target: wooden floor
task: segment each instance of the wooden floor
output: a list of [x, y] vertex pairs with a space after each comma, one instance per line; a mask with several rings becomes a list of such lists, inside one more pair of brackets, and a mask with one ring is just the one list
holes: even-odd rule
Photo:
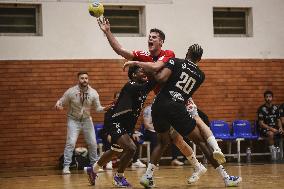
[[[61, 171], [47, 170], [42, 171], [28, 171], [6, 172], [0, 172], [0, 188], [3, 189], [99, 189], [114, 188], [112, 184], [112, 177], [113, 171], [107, 171], [100, 174], [95, 187], [88, 184], [87, 177], [82, 171], [72, 171], [72, 175], [61, 175]], [[255, 189], [259, 188], [263, 189], [274, 188], [279, 189], [284, 188], [284, 164], [253, 164], [249, 165], [245, 164], [232, 164], [224, 166], [231, 175], [239, 175], [243, 177], [243, 181], [238, 188], [245, 189]], [[196, 189], [225, 188], [222, 180], [213, 168], [210, 165], [206, 174], [194, 185], [188, 185], [186, 181], [187, 177], [192, 174], [192, 167], [190, 166], [177, 167], [165, 166], [161, 166], [155, 173], [156, 188], [167, 189], [177, 188], [182, 189]], [[145, 172], [145, 168], [141, 168], [139, 169], [128, 169], [125, 174], [128, 180], [133, 186], [133, 188], [144, 188], [139, 185], [139, 177]]]

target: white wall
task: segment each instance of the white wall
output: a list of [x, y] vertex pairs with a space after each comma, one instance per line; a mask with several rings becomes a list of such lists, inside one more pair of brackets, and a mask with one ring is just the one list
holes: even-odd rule
[[[177, 57], [183, 58], [188, 46], [193, 43], [198, 43], [202, 45], [205, 51], [204, 58], [275, 58], [284, 59], [284, 10], [284, 0], [252, 0], [248, 1], [238, 0], [158, 0], [153, 1], [147, 0], [107, 0], [102, 2], [106, 4], [123, 4], [146, 5], [146, 23], [147, 31], [153, 27], [161, 28], [166, 34], [166, 39], [164, 49], [173, 49], [176, 53]], [[44, 59], [107, 59], [120, 58], [112, 50], [108, 44], [107, 40], [99, 29], [95, 18], [91, 17], [87, 10], [88, 4], [87, 0], [62, 0], [59, 2], [56, 0], [0, 0], [0, 2], [36, 2], [42, 4], [43, 20], [43, 36], [0, 36], [0, 60]], [[236, 7], [252, 7], [253, 15], [253, 37], [214, 37], [213, 32], [213, 6]], [[133, 49], [147, 50], [147, 36], [143, 37], [117, 37], [124, 48], [132, 50]]]

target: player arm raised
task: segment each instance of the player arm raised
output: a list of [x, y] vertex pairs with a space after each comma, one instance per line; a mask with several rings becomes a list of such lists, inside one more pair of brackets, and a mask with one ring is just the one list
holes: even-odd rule
[[112, 33], [110, 29], [110, 24], [108, 19], [104, 17], [103, 18], [103, 19], [98, 18], [97, 20], [100, 28], [105, 34], [107, 38], [110, 45], [115, 52], [119, 55], [123, 57], [128, 60], [133, 60], [134, 56], [132, 52], [127, 50], [123, 48], [122, 47]]
[[154, 76], [155, 80], [159, 83], [165, 83], [168, 79], [172, 73], [172, 70], [171, 70], [167, 68], [163, 68], [161, 71], [157, 72]]
[[126, 67], [135, 66], [135, 65], [140, 67], [144, 69], [144, 71], [149, 73], [153, 73], [157, 72], [163, 68], [164, 64], [164, 62], [160, 61], [154, 62], [156, 63], [151, 62], [147, 62], [133, 61], [128, 61], [127, 63], [126, 61], [123, 67], [123, 69], [124, 71]]

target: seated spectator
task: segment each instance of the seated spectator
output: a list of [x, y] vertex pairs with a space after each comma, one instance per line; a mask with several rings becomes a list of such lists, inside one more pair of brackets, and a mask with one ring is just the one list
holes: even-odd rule
[[258, 116], [258, 120], [260, 135], [267, 138], [269, 144], [269, 148], [270, 152], [275, 148], [275, 138], [281, 136], [279, 135], [283, 135], [283, 130], [282, 125], [280, 120], [279, 111], [278, 107], [272, 103], [273, 95], [272, 91], [266, 91], [265, 90], [264, 95], [265, 104], [259, 107], [257, 112]]
[[284, 103], [282, 103], [279, 108], [280, 115], [280, 119], [282, 124], [282, 129], [284, 125]]

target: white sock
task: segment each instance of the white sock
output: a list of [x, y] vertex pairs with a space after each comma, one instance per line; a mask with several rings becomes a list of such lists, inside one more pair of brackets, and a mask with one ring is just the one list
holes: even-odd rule
[[272, 152], [272, 148], [273, 149], [276, 147], [274, 145], [270, 145], [269, 148], [270, 152]]
[[213, 135], [209, 137], [208, 136], [207, 142], [214, 151], [216, 150], [220, 150], [221, 152], [221, 149], [220, 149], [218, 144], [214, 136]]
[[198, 166], [199, 164], [199, 162], [196, 158], [194, 154], [191, 155], [187, 157], [186, 157], [190, 163], [190, 164], [194, 166]]
[[215, 169], [217, 170], [217, 171], [223, 179], [229, 178], [229, 177], [228, 173], [227, 173], [222, 165], [221, 165]]
[[116, 175], [119, 177], [124, 177], [124, 173], [118, 173], [117, 171]]
[[97, 173], [99, 170], [100, 169], [102, 169], [102, 167], [97, 164], [97, 161], [93, 166], [93, 172]]
[[156, 167], [154, 164], [149, 163], [145, 174], [146, 174], [146, 176], [150, 178], [153, 177], [153, 174]]

